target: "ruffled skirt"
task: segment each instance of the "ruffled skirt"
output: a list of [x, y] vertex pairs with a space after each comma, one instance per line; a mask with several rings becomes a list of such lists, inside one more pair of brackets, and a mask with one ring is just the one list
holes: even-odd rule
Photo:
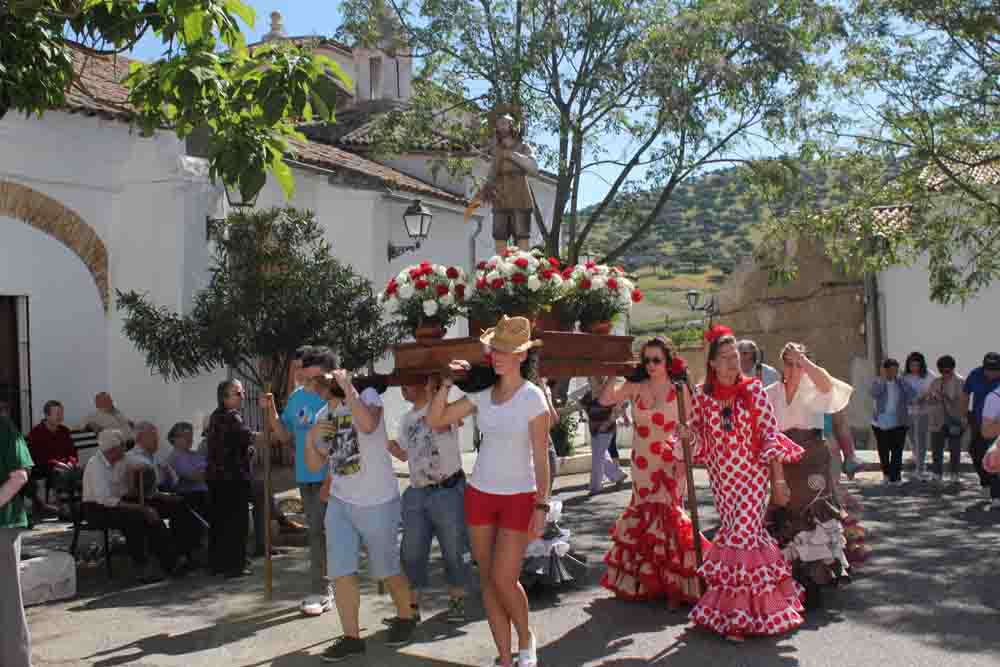
[[[621, 598], [632, 600], [667, 599], [671, 604], [694, 603], [698, 598], [698, 583], [692, 524], [690, 519], [683, 511], [664, 502], [650, 502], [640, 501], [629, 506], [610, 531], [613, 544], [605, 558], [607, 569], [600, 583]], [[703, 552], [712, 545], [702, 537]]]
[[690, 618], [695, 624], [706, 627], [724, 636], [765, 635], [778, 635], [792, 630], [802, 624], [804, 592], [800, 585], [793, 579], [791, 570], [777, 546], [770, 543], [762, 543], [757, 549], [743, 549], [725, 546], [716, 543], [707, 554], [699, 573], [707, 584], [707, 590], [690, 614]]

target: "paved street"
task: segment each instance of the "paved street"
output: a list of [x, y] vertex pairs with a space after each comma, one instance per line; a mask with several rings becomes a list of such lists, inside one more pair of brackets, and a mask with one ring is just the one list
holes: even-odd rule
[[[627, 667], [705, 665], [808, 667], [871, 665], [894, 667], [952, 664], [974, 667], [1000, 665], [1000, 579], [996, 555], [1000, 550], [1000, 512], [990, 512], [973, 476], [966, 473], [961, 491], [906, 487], [892, 490], [877, 485], [875, 473], [866, 473], [850, 486], [866, 503], [864, 522], [874, 554], [852, 585], [830, 595], [826, 611], [810, 613], [805, 628], [778, 640], [751, 640], [737, 647], [705, 632], [689, 630], [685, 613], [668, 611], [663, 605], [616, 602], [597, 586], [608, 527], [628, 500], [627, 491], [587, 498], [585, 476], [560, 477], [556, 490], [568, 501], [563, 524], [575, 531], [574, 546], [590, 560], [589, 579], [578, 587], [532, 598], [533, 621], [540, 640], [540, 661], [544, 667]], [[275, 600], [266, 602], [259, 574], [249, 582], [229, 583], [198, 573], [180, 581], [124, 589], [126, 560], [118, 557], [115, 581], [108, 582], [102, 569], [82, 574], [78, 599], [29, 609], [36, 665], [155, 666], [182, 665], [295, 666], [320, 664], [317, 655], [339, 631], [334, 613], [313, 620], [300, 617], [295, 606], [308, 589], [305, 550], [297, 549], [276, 560]], [[473, 605], [471, 622], [458, 628], [444, 624], [442, 590], [427, 602], [417, 641], [397, 652], [384, 647], [380, 619], [390, 613], [389, 596], [378, 596], [369, 584], [361, 616], [370, 640], [367, 659], [357, 664], [434, 667], [491, 665], [495, 653], [479, 604]], [[703, 471], [697, 473], [704, 526], [711, 528], [716, 521]], [[443, 583], [439, 568], [435, 580]]]

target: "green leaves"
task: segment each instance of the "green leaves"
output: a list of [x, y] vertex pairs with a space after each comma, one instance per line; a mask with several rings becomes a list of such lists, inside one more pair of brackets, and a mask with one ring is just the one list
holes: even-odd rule
[[305, 117], [333, 120], [339, 82], [350, 90], [350, 78], [333, 60], [312, 54], [310, 44], [268, 43], [248, 52], [240, 21], [252, 28], [256, 17], [252, 8], [242, 0], [85, 0], [75, 13], [64, 12], [63, 3], [48, 1], [17, 4], [17, 11], [0, 13], [0, 118], [9, 109], [36, 114], [65, 105], [67, 88], [71, 85], [73, 41], [106, 55], [127, 52], [143, 36], [154, 35], [164, 43], [164, 56], [151, 63], [133, 63], [124, 84], [129, 88], [128, 107], [115, 100], [96, 100], [125, 113], [134, 113], [134, 121], [144, 136], [168, 128], [184, 139], [197, 128], [209, 129], [208, 149], [211, 178], [241, 192], [244, 201], [254, 198], [272, 172], [288, 197], [295, 190], [291, 171], [281, 158], [289, 137], [295, 136], [294, 124]]

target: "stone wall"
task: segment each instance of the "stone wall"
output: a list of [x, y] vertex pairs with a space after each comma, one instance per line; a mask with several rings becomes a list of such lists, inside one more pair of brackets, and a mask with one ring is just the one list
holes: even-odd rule
[[863, 281], [840, 274], [819, 248], [805, 243], [786, 246], [787, 254], [796, 256], [799, 266], [799, 277], [789, 285], [769, 285], [767, 269], [749, 261], [738, 267], [722, 287], [719, 296], [721, 322], [732, 328], [738, 337], [754, 339], [763, 351], [765, 362], [780, 370], [779, 354], [784, 344], [791, 341], [805, 344], [816, 362], [825, 367], [831, 374], [854, 385], [857, 389], [849, 410], [850, 420], [860, 438], [867, 437], [866, 423], [870, 418], [870, 403], [866, 388], [872, 375], [872, 364], [869, 360], [866, 315], [865, 289]]

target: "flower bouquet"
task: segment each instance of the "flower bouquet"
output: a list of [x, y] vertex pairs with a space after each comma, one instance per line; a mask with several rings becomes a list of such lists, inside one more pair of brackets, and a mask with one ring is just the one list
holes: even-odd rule
[[641, 301], [642, 293], [626, 276], [622, 268], [596, 264], [593, 260], [584, 264], [566, 268], [563, 275], [569, 287], [565, 300], [567, 308], [580, 323], [582, 330], [592, 333], [609, 334], [611, 329], [611, 324], [618, 316], [629, 311], [632, 304]]
[[416, 340], [443, 338], [446, 331], [464, 311], [466, 287], [466, 274], [460, 267], [423, 263], [405, 269], [389, 281], [384, 291], [379, 296], [381, 303], [396, 314], [411, 330]]
[[533, 321], [540, 315], [551, 311], [565, 293], [564, 283], [558, 259], [545, 257], [540, 251], [522, 251], [516, 248], [510, 248], [504, 252], [478, 264], [472, 291], [467, 302], [470, 318], [480, 323], [490, 323], [496, 321], [502, 314], [524, 316]]

